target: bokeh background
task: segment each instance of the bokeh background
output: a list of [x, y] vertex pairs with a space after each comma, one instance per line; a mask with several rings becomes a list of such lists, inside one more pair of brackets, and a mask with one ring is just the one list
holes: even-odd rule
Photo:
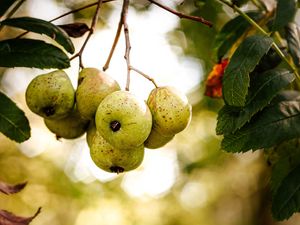
[[[215, 35], [226, 21], [236, 15], [228, 8], [222, 7], [216, 0], [211, 0], [204, 4], [200, 1], [164, 0], [164, 4], [188, 14], [203, 16], [214, 23], [214, 28], [209, 28], [196, 22], [183, 20], [143, 0], [132, 0], [128, 18], [132, 48], [131, 53], [131, 64], [154, 78], [159, 85], [172, 85], [184, 92], [193, 106], [193, 115], [190, 126], [164, 147], [156, 150], [146, 150], [144, 161], [137, 170], [124, 174], [117, 175], [104, 172], [96, 167], [90, 158], [85, 136], [75, 140], [57, 140], [45, 127], [41, 118], [30, 112], [26, 106], [24, 92], [29, 82], [37, 75], [49, 71], [24, 68], [0, 69], [0, 89], [15, 101], [25, 112], [31, 123], [31, 139], [21, 144], [17, 144], [0, 134], [0, 179], [9, 183], [29, 182], [23, 192], [10, 196], [0, 195], [0, 208], [24, 216], [30, 216], [41, 206], [42, 212], [31, 224], [36, 225], [202, 225], [292, 225], [300, 224], [300, 215], [294, 215], [290, 220], [282, 222], [273, 221], [270, 214], [269, 178], [270, 170], [262, 153], [228, 154], [220, 149], [221, 137], [215, 134], [217, 111], [222, 105], [222, 101], [203, 96], [205, 78], [215, 61], [212, 48]], [[103, 4], [97, 29], [87, 46], [83, 56], [84, 67], [102, 68], [110, 50], [118, 24], [122, 4], [121, 0]], [[31, 16], [49, 20], [59, 15], [93, 1], [67, 0], [27, 0], [15, 16]], [[126, 80], [125, 41], [122, 35], [107, 72], [117, 80], [124, 90]], [[131, 91], [141, 98], [146, 99], [153, 86], [149, 81], [132, 72]], [[95, 8], [93, 7], [58, 20], [56, 24], [70, 23], [76, 20], [90, 24]], [[78, 72], [78, 60], [73, 60], [71, 68], [66, 70], [76, 88]], [[15, 36], [21, 31], [5, 28], [0, 34], [1, 39]], [[77, 50], [81, 48], [84, 38], [73, 39]], [[250, 3], [244, 7], [245, 10], [253, 7]], [[31, 37], [38, 37], [33, 34], [27, 34]]]

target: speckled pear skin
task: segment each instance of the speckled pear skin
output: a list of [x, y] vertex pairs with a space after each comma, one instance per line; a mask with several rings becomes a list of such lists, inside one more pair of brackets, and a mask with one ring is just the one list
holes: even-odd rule
[[90, 154], [92, 159], [97, 166], [102, 169], [108, 172], [119, 173], [129, 171], [135, 169], [142, 163], [144, 156], [144, 147], [143, 145], [130, 149], [119, 149], [114, 147], [107, 142], [101, 135], [97, 130], [93, 136], [92, 141], [90, 147]]
[[31, 111], [45, 118], [52, 119], [59, 119], [67, 116], [72, 110], [74, 105], [75, 99], [75, 91], [70, 80], [68, 76], [63, 70], [57, 70], [52, 72], [45, 74], [40, 75], [36, 77], [31, 81], [26, 90], [26, 101], [27, 105]]
[[80, 71], [78, 82], [78, 86], [76, 92], [76, 98], [78, 110], [83, 118], [90, 119], [94, 119], [95, 114], [98, 106], [105, 97], [112, 92], [120, 90], [119, 84], [111, 77], [102, 71], [95, 68], [85, 68]]
[[86, 134], [86, 140], [89, 147], [91, 147], [92, 143], [92, 141], [96, 133], [97, 132], [96, 127], [94, 120], [91, 120], [88, 127]]
[[161, 134], [165, 136], [171, 136], [176, 134], [180, 132], [186, 128], [189, 123], [191, 119], [191, 106], [188, 101], [185, 95], [179, 92], [176, 88], [168, 86], [159, 87], [152, 90], [148, 98], [147, 103], [151, 111], [153, 118], [153, 125], [156, 130]]
[[89, 123], [89, 121], [82, 118], [81, 117], [79, 113], [75, 108], [69, 115], [61, 119], [54, 120], [52, 119], [44, 119], [44, 122], [46, 126], [52, 133], [56, 134], [57, 138], [74, 139], [79, 137], [83, 135], [86, 131], [88, 127]]
[[[149, 135], [151, 131], [152, 123], [152, 116], [148, 107], [145, 102], [139, 99], [134, 95], [127, 91], [116, 91], [106, 97], [100, 104], [97, 110], [95, 118], [96, 125], [97, 129], [103, 137], [107, 141], [112, 145], [117, 148], [122, 149], [130, 149], [142, 145]], [[112, 123], [117, 121], [120, 125], [117, 130], [118, 131], [112, 129]]]
[[168, 136], [164, 136], [159, 133], [155, 128], [152, 128], [151, 132], [146, 141], [144, 142], [144, 146], [147, 148], [152, 149], [156, 149], [162, 147], [172, 140], [173, 139], [175, 135]]

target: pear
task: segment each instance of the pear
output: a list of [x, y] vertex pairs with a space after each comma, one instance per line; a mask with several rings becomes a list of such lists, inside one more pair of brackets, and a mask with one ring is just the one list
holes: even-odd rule
[[128, 149], [137, 147], [144, 143], [150, 133], [152, 125], [152, 116], [148, 107], [144, 101], [140, 100], [134, 95], [127, 91], [116, 91], [106, 97], [100, 104], [97, 110], [95, 118], [96, 125], [97, 129], [106, 141], [107, 141], [113, 146], [120, 149]]
[[80, 71], [78, 82], [78, 86], [76, 92], [76, 99], [78, 110], [83, 118], [90, 119], [94, 119], [95, 114], [98, 106], [103, 99], [109, 94], [115, 91], [121, 90], [119, 84], [111, 77], [105, 73], [95, 68], [85, 68]]
[[56, 134], [57, 138], [74, 139], [79, 137], [83, 135], [87, 129], [89, 124], [89, 121], [82, 118], [81, 117], [79, 113], [75, 108], [67, 117], [60, 119], [55, 120], [51, 119], [44, 119], [44, 122], [46, 126], [51, 132]]
[[90, 147], [90, 154], [92, 159], [97, 166], [102, 169], [108, 172], [119, 173], [132, 170], [138, 167], [142, 163], [144, 156], [144, 147], [143, 145], [130, 149], [119, 149], [114, 147], [107, 142], [101, 135], [97, 130], [94, 134]]
[[188, 102], [187, 97], [176, 89], [176, 88], [168, 86], [163, 87], [159, 87], [152, 90], [148, 98], [147, 103], [151, 111], [153, 119], [153, 126], [158, 132], [164, 136], [171, 136], [176, 134], [185, 129], [189, 123], [191, 118], [191, 106]]
[[89, 147], [91, 147], [93, 139], [96, 133], [97, 132], [96, 127], [94, 120], [91, 120], [88, 127], [86, 134], [86, 140]]
[[151, 132], [146, 141], [144, 142], [144, 146], [147, 148], [152, 149], [156, 149], [162, 147], [172, 140], [173, 139], [175, 135], [168, 136], [164, 136], [159, 133], [155, 128], [152, 128]]
[[59, 119], [64, 117], [68, 115], [72, 110], [74, 105], [75, 95], [75, 91], [69, 78], [65, 72], [61, 70], [57, 70], [52, 72], [45, 74], [40, 75], [36, 77], [31, 81], [26, 90], [26, 101], [27, 105], [31, 111], [45, 118], [52, 119]]

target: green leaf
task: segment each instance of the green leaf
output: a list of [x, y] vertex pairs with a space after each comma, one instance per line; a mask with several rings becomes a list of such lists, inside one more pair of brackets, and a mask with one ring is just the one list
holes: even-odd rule
[[24, 67], [47, 68], [56, 68], [61, 69], [66, 68], [70, 66], [70, 62], [68, 56], [60, 49], [52, 45], [39, 40], [25, 39], [7, 39], [9, 40], [0, 41], [0, 67]]
[[271, 147], [283, 141], [289, 140], [295, 138], [300, 137], [300, 99], [295, 99], [297, 100], [284, 101], [274, 104], [266, 108], [260, 113], [251, 119], [249, 123], [236, 132], [232, 134], [225, 135], [221, 145], [223, 149], [229, 152], [245, 152], [251, 149], [255, 150], [263, 148]]
[[257, 74], [251, 78], [250, 86], [248, 99], [245, 107], [241, 108], [238, 108], [226, 105], [220, 110], [218, 117], [218, 121], [216, 130], [217, 134], [229, 134], [234, 132], [239, 129], [247, 123], [254, 115], [268, 105], [272, 99], [276, 96], [278, 92], [292, 82], [295, 78], [293, 73], [285, 69], [275, 69], [266, 72], [262, 74]]
[[288, 23], [293, 21], [297, 10], [297, 0], [277, 0], [277, 6], [275, 14], [275, 18], [273, 23], [272, 30], [275, 31], [280, 29], [287, 25]]
[[299, 27], [297, 24], [293, 23], [289, 23], [285, 28], [285, 34], [288, 46], [288, 49], [291, 55], [296, 66], [299, 67], [300, 65], [300, 32]]
[[287, 219], [294, 213], [299, 211], [300, 209], [300, 164], [298, 164], [298, 166], [288, 173], [288, 174], [282, 181], [276, 192], [274, 193], [272, 203], [272, 213], [274, 218], [278, 220], [282, 220]]
[[[221, 30], [216, 36], [216, 38], [214, 44], [214, 51], [216, 52], [218, 60], [219, 59], [221, 59], [228, 51], [238, 40], [251, 26], [248, 21], [246, 21], [242, 16], [238, 16], [226, 23]], [[246, 14], [254, 20], [257, 21], [261, 19], [263, 14], [261, 12], [255, 11], [251, 11]]]
[[17, 1], [15, 0], [3, 0], [5, 1], [1, 1], [0, 8], [0, 17], [4, 15], [9, 8]]
[[64, 47], [68, 52], [73, 53], [74, 53], [75, 50], [72, 42], [68, 35], [62, 29], [55, 25], [47, 21], [35, 18], [27, 17], [21, 17], [19, 18], [12, 18], [5, 20], [1, 22], [1, 25], [3, 25], [20, 28], [29, 31], [41, 34], [44, 34], [48, 36]]
[[23, 111], [18, 108], [14, 102], [9, 99], [6, 95], [1, 92], [0, 93], [0, 132], [1, 132], [8, 137], [13, 140], [20, 143], [30, 138], [30, 129], [28, 120], [25, 115]]
[[249, 81], [250, 83], [249, 73], [253, 71], [255, 67], [259, 62], [262, 57], [267, 53], [273, 43], [272, 39], [266, 36], [255, 35], [247, 38], [242, 43], [235, 52], [232, 57], [225, 71], [223, 79], [223, 94], [226, 104], [233, 106], [244, 106], [246, 101], [246, 97], [248, 93]]

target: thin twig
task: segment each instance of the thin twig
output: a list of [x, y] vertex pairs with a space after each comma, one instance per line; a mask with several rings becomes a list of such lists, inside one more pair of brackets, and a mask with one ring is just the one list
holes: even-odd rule
[[[20, 0], [12, 9], [8, 14], [7, 13], [6, 19], [10, 18], [12, 16], [14, 16], [12, 15], [16, 13], [16, 12], [26, 0]], [[3, 25], [0, 25], [0, 32], [3, 28]]]
[[129, 91], [130, 81], [130, 53], [131, 47], [129, 35], [129, 30], [127, 22], [128, 9], [129, 5], [129, 0], [124, 0], [123, 4], [122, 13], [122, 18], [124, 31], [126, 46], [125, 55], [124, 57], [126, 61], [127, 65], [127, 77], [126, 86], [125, 90]]
[[109, 67], [110, 62], [111, 60], [116, 47], [119, 40], [119, 39], [121, 32], [123, 24], [122, 18], [123, 16], [121, 13], [121, 17], [118, 25], [117, 31], [115, 36], [114, 41], [112, 46], [108, 57], [104, 66], [103, 67], [103, 71], [107, 70]]
[[[92, 3], [81, 7], [67, 12], [63, 14], [48, 21], [49, 22], [53, 22], [64, 17], [69, 15], [83, 10], [97, 5], [98, 4], [98, 0], [97, 2]], [[27, 32], [22, 33], [18, 36], [15, 38], [20, 38], [27, 34], [28, 32], [29, 34], [29, 31], [25, 31]], [[115, 0], [103, 0], [102, 4], [103, 3], [106, 3], [114, 1], [117, 1]]]
[[179, 18], [183, 18], [199, 22], [208, 26], [211, 27], [213, 26], [212, 22], [208, 21], [202, 17], [194, 16], [187, 15], [174, 10], [154, 0], [147, 0], [150, 2], [156, 5], [173, 14], [179, 17]]
[[76, 58], [77, 57], [79, 57], [79, 64], [80, 68], [84, 68], [82, 60], [82, 54], [90, 38], [94, 32], [99, 16], [100, 8], [102, 4], [103, 0], [98, 0], [96, 11], [93, 18], [88, 35], [85, 40], [79, 52], [70, 58], [70, 61]]
[[155, 87], [158, 88], [158, 86], [154, 79], [141, 71], [132, 66], [130, 66], [130, 70], [132, 70], [141, 75], [145, 78], [152, 82]]

